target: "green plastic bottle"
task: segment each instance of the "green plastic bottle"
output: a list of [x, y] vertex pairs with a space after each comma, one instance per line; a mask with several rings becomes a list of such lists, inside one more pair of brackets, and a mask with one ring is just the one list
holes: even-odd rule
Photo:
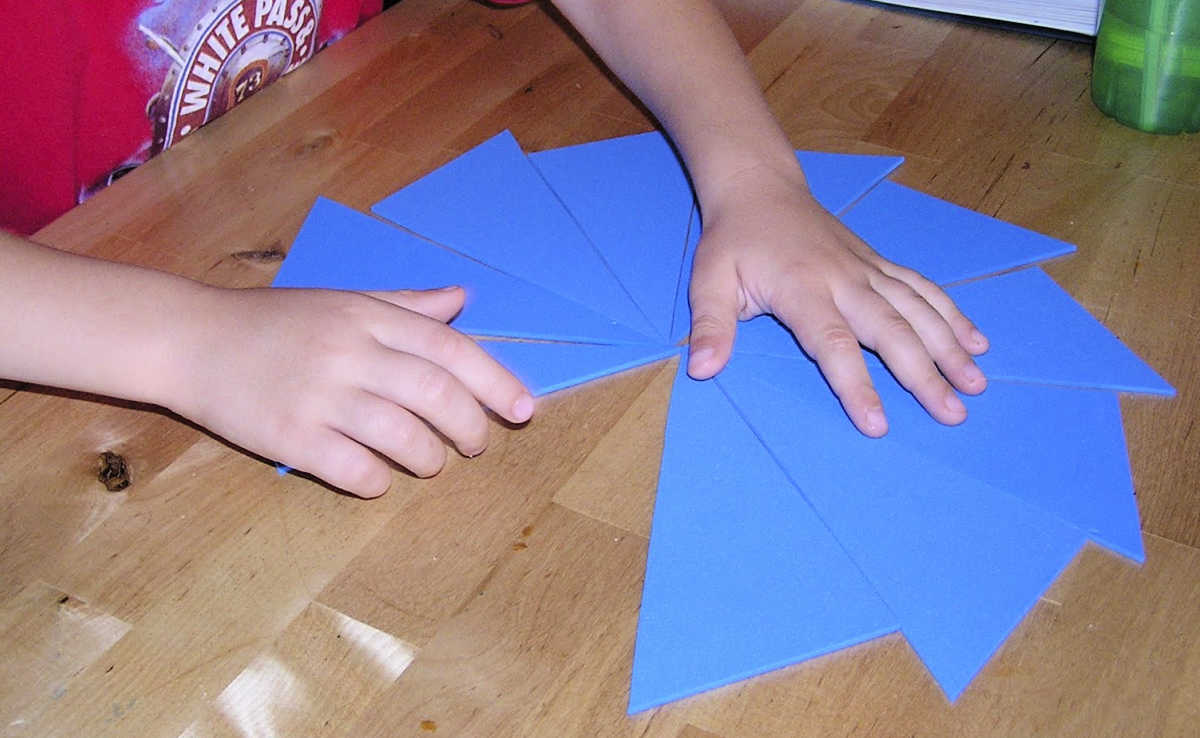
[[1092, 99], [1099, 109], [1125, 124], [1148, 132], [1163, 133], [1195, 132], [1200, 130], [1200, 0], [1106, 0], [1096, 41], [1092, 85]]

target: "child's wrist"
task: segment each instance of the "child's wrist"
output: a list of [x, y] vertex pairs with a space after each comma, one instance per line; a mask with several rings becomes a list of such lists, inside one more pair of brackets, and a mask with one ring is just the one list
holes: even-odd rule
[[214, 349], [211, 332], [215, 319], [221, 312], [222, 294], [224, 290], [181, 278], [172, 278], [173, 284], [165, 285], [161, 318], [157, 323], [157, 335], [146, 342], [147, 349], [155, 353], [146, 362], [151, 369], [147, 374], [147, 396], [143, 399], [189, 417], [193, 414], [198, 375]]
[[700, 197], [701, 212], [706, 222], [732, 214], [748, 211], [755, 215], [766, 207], [779, 207], [800, 208], [817, 212], [821, 209], [812, 196], [801, 168], [793, 155], [789, 162], [763, 161], [749, 163], [739, 169], [730, 171], [701, 190]]

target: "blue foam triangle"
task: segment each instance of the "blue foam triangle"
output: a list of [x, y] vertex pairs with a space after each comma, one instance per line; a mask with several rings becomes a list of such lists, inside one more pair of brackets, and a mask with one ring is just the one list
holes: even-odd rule
[[1085, 535], [1077, 527], [926, 457], [890, 439], [868, 439], [853, 429], [819, 375], [803, 362], [769, 357], [738, 356], [718, 379], [740, 411], [899, 619], [901, 630], [951, 700], [955, 699], [1084, 543]]
[[904, 162], [903, 156], [891, 156], [849, 154], [801, 150], [796, 152], [814, 198], [826, 209], [835, 214], [840, 212], [865, 195]]
[[601, 377], [620, 372], [677, 354], [680, 348], [661, 344], [603, 345], [568, 343], [541, 343], [510, 341], [481, 341], [480, 346], [522, 381], [532, 394], [539, 396]]
[[665, 137], [656, 132], [606, 140], [531, 154], [530, 158], [653, 325], [657, 334], [666, 340], [671, 330], [672, 316], [694, 198], [687, 177]]
[[731, 406], [715, 383], [690, 380], [682, 366], [672, 393], [634, 655], [629, 709], [632, 713], [896, 630], [896, 619]]
[[883, 369], [873, 369], [872, 374], [890, 419], [889, 441], [905, 445], [913, 456], [937, 461], [1078, 526], [1094, 541], [1139, 562], [1145, 560], [1142, 538], [1117, 397], [1110, 392], [995, 382], [981, 395], [963, 398], [969, 411], [966, 422], [953, 428], [936, 423]]
[[1160, 394], [1174, 396], [1175, 390], [1040, 269], [1033, 268], [953, 287], [947, 292], [989, 338], [992, 348], [976, 361], [990, 378]]
[[982, 276], [1067, 254], [1075, 250], [1074, 246], [958, 206], [886, 180], [839, 218], [885, 258], [918, 271], [939, 285]]
[[618, 343], [645, 342], [643, 336], [585, 308], [545, 290], [485, 266], [325, 198], [317, 198], [273, 283], [276, 287], [312, 287], [355, 290], [426, 289], [455, 284], [463, 284], [468, 294], [465, 308], [452, 323], [458, 330], [476, 335]]
[[650, 337], [654, 329], [524, 154], [507, 130], [375, 204], [371, 209], [381, 216], [498, 269], [528, 281], [588, 307]]

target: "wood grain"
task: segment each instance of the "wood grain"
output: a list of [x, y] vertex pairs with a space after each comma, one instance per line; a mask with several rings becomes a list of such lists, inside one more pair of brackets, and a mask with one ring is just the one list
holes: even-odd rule
[[[1090, 45], [840, 0], [721, 2], [775, 113], [797, 147], [905, 155], [900, 182], [1077, 244], [1078, 254], [1048, 265], [1051, 275], [1179, 389], [1176, 399], [1125, 398], [1122, 409], [1149, 557], [1142, 567], [1089, 547], [1057, 581], [955, 705], [949, 705], [901, 636], [893, 635], [634, 716], [625, 714], [632, 649], [667, 399], [675, 362], [664, 362], [544, 399], [527, 428], [493, 426], [490, 450], [478, 459], [453, 458], [439, 477], [424, 481], [398, 474], [391, 493], [370, 503], [347, 498], [301, 476], [278, 477], [269, 465], [160, 410], [67, 393], [0, 384], [0, 640], [0, 735], [284, 735], [645, 736], [683, 738], [754, 736], [1189, 736], [1200, 723], [1200, 245], [1200, 137], [1143, 135], [1103, 117], [1088, 101]], [[405, 0], [273, 86], [42, 230], [36, 238], [55, 247], [161, 268], [227, 286], [268, 285], [314, 197], [327, 195], [360, 209], [507, 126], [532, 150], [649, 130], [654, 124], [553, 13], [536, 4], [505, 10], [474, 2]], [[126, 456], [133, 470], [132, 487], [109, 493], [96, 478], [97, 457], [108, 449]]]

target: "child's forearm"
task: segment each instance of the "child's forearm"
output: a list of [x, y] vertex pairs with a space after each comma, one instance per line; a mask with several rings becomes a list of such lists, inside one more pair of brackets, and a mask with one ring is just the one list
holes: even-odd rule
[[204, 314], [205, 286], [180, 277], [138, 267], [102, 261], [61, 252], [0, 232], [0, 316], [0, 377], [160, 404], [170, 405], [178, 375], [178, 362], [193, 321]]
[[607, 64], [656, 115], [681, 150], [703, 205], [715, 205], [725, 194], [726, 185], [749, 169], [764, 166], [802, 186], [804, 180], [789, 143], [767, 105], [737, 43], [721, 15], [708, 0], [555, 0], [558, 6]]

